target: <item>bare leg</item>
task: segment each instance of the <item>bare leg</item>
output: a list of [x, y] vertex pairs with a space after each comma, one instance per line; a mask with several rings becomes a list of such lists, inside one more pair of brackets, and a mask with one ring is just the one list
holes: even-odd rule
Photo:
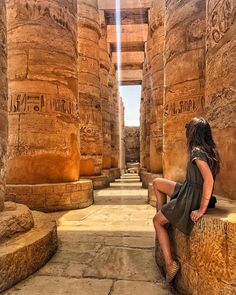
[[161, 178], [155, 178], [153, 182], [153, 186], [156, 196], [157, 202], [156, 209], [157, 211], [160, 210], [167, 201], [167, 195], [170, 196], [173, 194], [176, 183], [176, 182], [169, 180]]
[[156, 235], [158, 238], [160, 246], [162, 250], [165, 262], [166, 270], [169, 273], [173, 265], [173, 260], [171, 252], [170, 241], [168, 233], [164, 226], [168, 221], [165, 216], [160, 212], [162, 211], [158, 211], [158, 213], [154, 216], [153, 221], [156, 233]]

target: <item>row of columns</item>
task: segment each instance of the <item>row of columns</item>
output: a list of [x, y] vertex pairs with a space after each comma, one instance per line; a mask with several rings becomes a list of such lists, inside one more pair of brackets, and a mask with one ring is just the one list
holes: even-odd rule
[[[192, 0], [187, 2], [184, 6], [179, 2], [173, 0], [163, 1], [154, 0], [149, 13], [149, 34], [146, 46], [143, 70], [143, 84], [141, 106], [141, 162], [148, 172], [155, 173], [163, 173], [165, 177], [177, 181], [183, 181], [185, 177], [187, 158], [185, 124], [194, 117], [202, 116], [207, 118], [212, 127], [221, 158], [222, 163], [216, 186], [216, 192], [226, 197], [235, 198], [233, 184], [236, 174], [231, 172], [234, 165], [233, 156], [233, 149], [235, 149], [235, 121], [232, 117], [236, 99], [235, 88], [235, 80], [232, 73], [235, 69], [235, 57], [233, 31], [235, 31], [235, 23], [233, 19], [235, 6], [233, 1], [210, 1]], [[227, 137], [228, 145], [224, 143]], [[151, 82], [151, 92], [149, 89]]]
[[[104, 12], [98, 10], [97, 0], [49, 1], [36, 1], [30, 0], [26, 2], [7, 0], [8, 78], [9, 97], [8, 102], [9, 137], [8, 144], [7, 183], [9, 187], [8, 196], [10, 200], [19, 201], [18, 192], [23, 192], [24, 196], [20, 196], [20, 201], [35, 209], [47, 210], [45, 203], [45, 193], [52, 193], [51, 198], [60, 192], [56, 197], [55, 207], [52, 200], [50, 210], [67, 208], [64, 204], [69, 204], [69, 208], [73, 208], [73, 202], [67, 191], [74, 191], [60, 184], [79, 182], [81, 176], [88, 178], [101, 175], [104, 169], [115, 168], [119, 170], [122, 164], [121, 158], [121, 136], [122, 122], [120, 105], [121, 101], [119, 93], [115, 69], [111, 62], [111, 55], [106, 37], [106, 30]], [[5, 87], [1, 87], [1, 108], [0, 115], [1, 125], [6, 126], [7, 117], [6, 70], [6, 23], [2, 21], [2, 46], [1, 50], [2, 68], [2, 84], [5, 80]], [[6, 129], [1, 129], [1, 167], [5, 161], [6, 139]], [[77, 192], [86, 190], [91, 199], [91, 187], [86, 183], [78, 183]], [[4, 174], [1, 169], [0, 194], [0, 200], [3, 199], [3, 184]], [[36, 193], [35, 186], [47, 184], [47, 192], [38, 188]], [[5, 14], [5, 10], [1, 8], [1, 13]], [[30, 197], [25, 196], [26, 189]], [[27, 185], [33, 186], [29, 191]], [[60, 186], [55, 190], [55, 185]], [[51, 189], [50, 184], [54, 185]]]

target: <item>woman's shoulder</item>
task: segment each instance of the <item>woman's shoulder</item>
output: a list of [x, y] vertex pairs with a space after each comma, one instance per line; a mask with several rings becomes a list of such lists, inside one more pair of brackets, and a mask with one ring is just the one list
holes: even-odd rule
[[207, 152], [203, 149], [204, 148], [200, 146], [196, 146], [192, 148], [190, 156], [192, 163], [195, 160], [199, 159], [200, 160], [204, 160], [202, 161], [208, 162], [208, 156]]

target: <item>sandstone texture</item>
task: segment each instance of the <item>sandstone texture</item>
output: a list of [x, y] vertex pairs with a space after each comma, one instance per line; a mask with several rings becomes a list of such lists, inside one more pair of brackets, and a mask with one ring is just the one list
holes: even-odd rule
[[125, 127], [125, 139], [126, 157], [126, 162], [139, 162], [140, 160], [140, 128], [138, 127]]
[[3, 211], [0, 215], [0, 243], [4, 242], [4, 241], [8, 240], [18, 234], [23, 233], [29, 230], [34, 226], [34, 222], [32, 212], [26, 206], [10, 202], [6, 202], [5, 207]]
[[6, 10], [5, 1], [1, 1], [0, 6], [0, 30], [1, 34], [0, 45], [0, 212], [3, 210], [4, 206], [5, 183], [6, 169], [5, 165], [7, 157], [7, 134], [8, 129], [7, 114], [7, 101], [8, 97], [7, 90], [7, 52], [6, 19]]
[[163, 111], [164, 89], [164, 62], [163, 58], [164, 48], [164, 1], [153, 0], [153, 6], [150, 11], [150, 35], [147, 41], [147, 57], [148, 61], [151, 66], [150, 72], [151, 76], [151, 90], [150, 113], [150, 172], [155, 173], [161, 173], [163, 169], [162, 164], [163, 142]]
[[103, 137], [103, 145], [102, 152], [103, 150], [102, 165], [102, 169], [107, 169], [111, 168], [111, 95], [108, 84], [109, 80], [109, 74], [111, 66], [111, 59], [110, 54], [108, 50], [107, 35], [107, 30], [105, 22], [105, 16], [104, 11], [100, 11], [101, 33], [101, 37], [99, 41], [99, 53], [100, 63], [100, 85], [102, 118], [103, 126], [102, 125]]
[[81, 176], [101, 175], [102, 166], [103, 132], [102, 123], [102, 104], [100, 92], [100, 67], [99, 58], [100, 54], [99, 45], [99, 39], [101, 34], [99, 16], [98, 5], [97, 0], [92, 0], [88, 1], [78, 0], [78, 51], [79, 55], [78, 60], [78, 85], [79, 101], [80, 123], [81, 158]]
[[45, 212], [76, 209], [88, 207], [93, 204], [93, 185], [91, 180], [81, 179], [80, 181], [74, 182], [65, 183], [33, 185], [7, 185], [6, 192], [6, 200], [15, 202], [27, 205], [30, 209], [37, 210]]
[[203, 115], [204, 102], [205, 68], [205, 20], [206, 2], [202, 0], [180, 1], [171, 0], [166, 2], [165, 27], [165, 49], [164, 53], [165, 57], [164, 75], [165, 85], [164, 110], [164, 118], [163, 161], [164, 177], [177, 181], [181, 181], [185, 178], [187, 157], [185, 130], [185, 124], [194, 117]]
[[[181, 264], [181, 270], [176, 278], [175, 285], [180, 293], [188, 295], [192, 294], [217, 295], [224, 294], [231, 295], [235, 294], [236, 290], [235, 284], [236, 280], [236, 252], [235, 248], [236, 242], [236, 212], [235, 201], [230, 201], [221, 199], [216, 209], [209, 209], [207, 213], [200, 222], [196, 224], [190, 236], [185, 235], [176, 229], [171, 228], [169, 233], [171, 237], [174, 252]], [[163, 269], [163, 260], [160, 248], [157, 242], [156, 247], [156, 257], [158, 266]]]
[[[57, 250], [57, 236], [56, 223], [49, 217], [42, 213], [37, 212], [33, 212], [34, 226], [30, 230], [0, 244], [0, 292], [11, 287], [11, 286], [24, 279], [36, 271], [46, 263]], [[33, 289], [30, 294], [34, 294]]]
[[213, 129], [213, 134], [222, 160], [221, 170], [216, 183], [216, 192], [222, 196], [227, 197], [232, 199], [236, 199], [236, 192], [234, 184], [236, 179], [235, 157], [236, 141], [236, 122], [235, 118], [236, 108], [236, 81], [235, 77], [236, 69], [236, 23], [235, 18], [236, 2], [232, 0], [228, 1], [222, 1], [207, 0], [207, 21], [206, 52], [206, 75], [205, 108], [206, 116]]
[[36, 1], [7, 0], [8, 45], [9, 109], [9, 153], [7, 179], [7, 184], [25, 184], [54, 183], [70, 181], [77, 181], [79, 176], [79, 163], [80, 155], [78, 125], [78, 107], [77, 96], [78, 92], [77, 75], [77, 14], [76, 1], [56, 0], [46, 1], [42, 0]]

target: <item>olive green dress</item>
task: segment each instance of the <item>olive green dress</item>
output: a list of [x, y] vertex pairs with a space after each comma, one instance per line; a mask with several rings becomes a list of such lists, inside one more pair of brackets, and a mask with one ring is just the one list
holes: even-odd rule
[[201, 174], [195, 162], [196, 159], [204, 160], [209, 166], [208, 154], [199, 147], [194, 147], [190, 155], [190, 159], [187, 166], [187, 173], [186, 178], [183, 184], [177, 182], [172, 196], [170, 201], [162, 207], [161, 211], [163, 214], [173, 226], [177, 228], [184, 233], [188, 235], [191, 231], [194, 225], [194, 223], [190, 217], [191, 212], [200, 208], [201, 201], [203, 188], [203, 179]]

